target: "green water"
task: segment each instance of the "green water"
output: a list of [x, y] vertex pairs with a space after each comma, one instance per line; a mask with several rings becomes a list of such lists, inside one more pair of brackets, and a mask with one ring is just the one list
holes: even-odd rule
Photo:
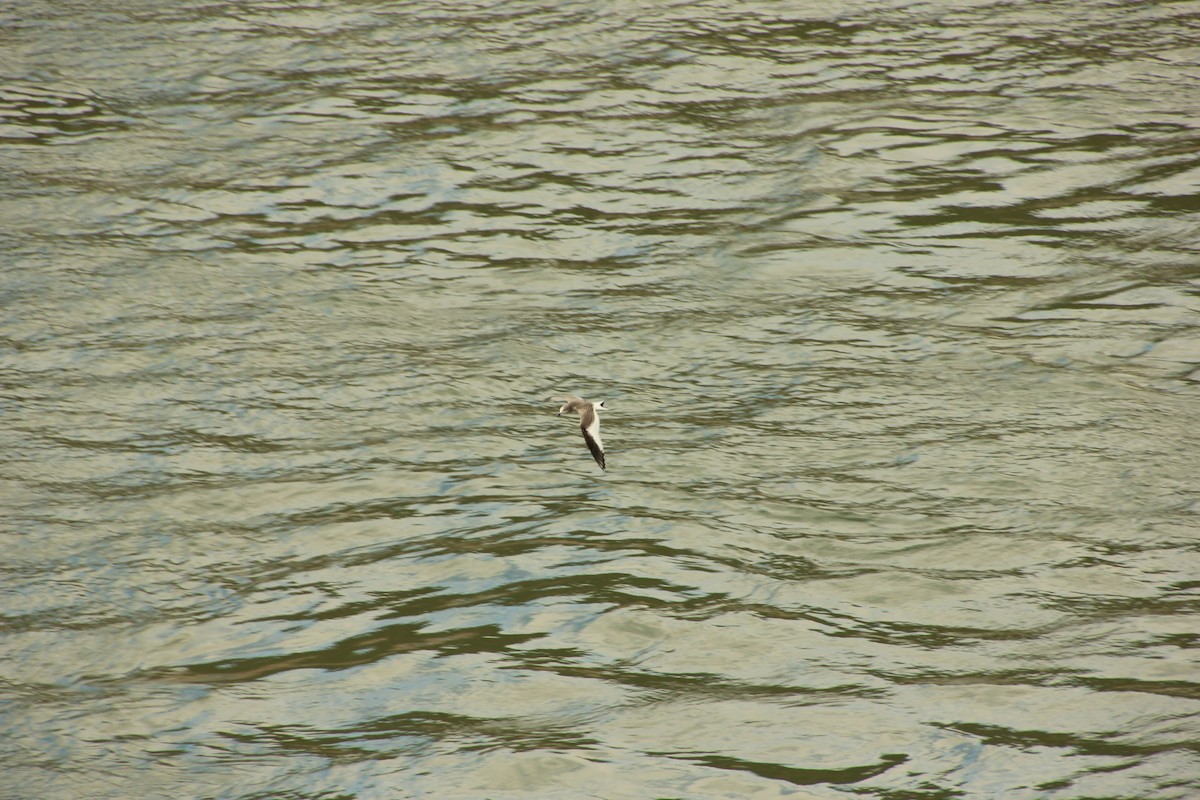
[[[1200, 793], [1197, 645], [1200, 318], [1197, 4], [1184, 2], [364, 3], [25, 3], [0, 11], [0, 502], [0, 798], [199, 798], [325, 800], [384, 798], [1184, 799]], [[566, 392], [607, 400], [604, 473], [551, 396]]]

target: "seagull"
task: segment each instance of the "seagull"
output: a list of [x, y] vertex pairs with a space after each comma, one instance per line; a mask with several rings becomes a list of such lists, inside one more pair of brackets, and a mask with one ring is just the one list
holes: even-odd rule
[[560, 401], [564, 403], [556, 415], [561, 417], [564, 413], [575, 412], [580, 415], [580, 428], [586, 444], [598, 465], [605, 471], [605, 456], [602, 442], [599, 431], [599, 411], [609, 410], [604, 406], [605, 401], [591, 402], [576, 396], [568, 396], [550, 398], [555, 401]]

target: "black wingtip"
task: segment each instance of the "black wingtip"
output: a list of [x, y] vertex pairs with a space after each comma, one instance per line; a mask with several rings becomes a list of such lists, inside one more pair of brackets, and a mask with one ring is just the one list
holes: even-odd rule
[[588, 436], [585, 429], [583, 438], [588, 448], [595, 460], [602, 470], [606, 470], [605, 456], [604, 452], [590, 436]]

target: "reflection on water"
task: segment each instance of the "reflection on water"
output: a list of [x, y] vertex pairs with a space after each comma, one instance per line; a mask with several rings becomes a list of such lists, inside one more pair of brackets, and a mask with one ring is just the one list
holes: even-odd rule
[[[1185, 3], [717, 3], [245, 4], [88, 6], [36, 3], [6, 17], [0, 102], [4, 414], [3, 793], [9, 797], [836, 797], [1183, 798], [1198, 792], [1195, 649], [1198, 320], [1195, 6]], [[599, 472], [548, 396], [567, 391], [607, 400], [608, 473]]]

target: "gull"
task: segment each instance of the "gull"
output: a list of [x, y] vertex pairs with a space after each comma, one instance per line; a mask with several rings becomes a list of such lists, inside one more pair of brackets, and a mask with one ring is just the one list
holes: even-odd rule
[[607, 410], [603, 401], [593, 403], [576, 396], [569, 395], [562, 397], [553, 397], [552, 400], [564, 402], [557, 415], [561, 417], [564, 413], [575, 412], [580, 415], [580, 428], [586, 444], [598, 465], [605, 471], [605, 456], [602, 442], [599, 431], [599, 412]]

